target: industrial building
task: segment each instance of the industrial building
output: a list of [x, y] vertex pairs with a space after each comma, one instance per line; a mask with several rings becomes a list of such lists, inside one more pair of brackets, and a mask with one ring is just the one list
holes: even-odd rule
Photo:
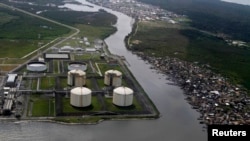
[[44, 58], [47, 60], [57, 59], [64, 60], [69, 60], [70, 58], [70, 54], [68, 53], [44, 53]]
[[5, 84], [5, 87], [15, 87], [16, 85], [17, 76], [19, 75], [16, 74], [8, 74], [7, 80]]
[[14, 94], [8, 94], [4, 101], [3, 110], [3, 114], [6, 115], [10, 115], [12, 110], [12, 107], [14, 103]]

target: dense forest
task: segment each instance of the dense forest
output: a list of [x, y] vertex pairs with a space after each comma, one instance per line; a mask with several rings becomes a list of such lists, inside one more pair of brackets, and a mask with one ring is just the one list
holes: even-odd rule
[[242, 40], [250, 43], [250, 7], [248, 6], [238, 4], [234, 4], [220, 1], [221, 0], [139, 0], [139, 1], [151, 4], [160, 6], [160, 7], [174, 12], [178, 14], [182, 14], [186, 15], [193, 21], [189, 24], [194, 27], [203, 30], [210, 31], [217, 34], [224, 34], [228, 37], [237, 40]]

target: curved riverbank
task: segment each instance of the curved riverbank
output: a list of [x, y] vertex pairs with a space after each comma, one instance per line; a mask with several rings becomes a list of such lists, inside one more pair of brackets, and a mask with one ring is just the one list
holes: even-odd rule
[[[127, 66], [131, 71], [133, 75], [154, 103], [161, 114], [159, 119], [151, 120], [108, 120], [100, 124], [92, 125], [68, 125], [45, 122], [22, 122], [18, 124], [14, 123], [1, 123], [2, 128], [0, 130], [1, 136], [7, 141], [15, 139], [20, 141], [35, 140], [102, 140], [108, 140], [113, 141], [118, 140], [122, 141], [133, 140], [142, 141], [149, 140], [160, 141], [164, 140], [179, 141], [187, 140], [198, 141], [204, 141], [207, 139], [207, 135], [203, 127], [197, 120], [199, 113], [190, 107], [190, 106], [184, 99], [183, 91], [177, 86], [166, 84], [171, 81], [165, 80], [166, 76], [150, 68], [152, 66], [126, 49], [124, 45], [124, 37], [131, 32], [131, 18], [123, 14], [108, 9], [108, 11], [119, 17], [118, 22], [115, 26], [117, 27], [118, 31], [106, 39], [108, 46], [108, 48], [112, 54], [116, 54], [125, 58], [128, 65]], [[126, 138], [120, 138], [126, 134]], [[88, 5], [92, 4], [87, 3]], [[85, 0], [78, 0], [81, 1]]]
[[152, 69], [158, 70], [163, 73], [170, 77], [168, 78], [184, 90], [186, 96], [186, 100], [192, 105], [192, 107], [202, 114], [199, 119], [201, 123], [210, 124], [246, 124], [250, 125], [250, 114], [248, 111], [250, 108], [250, 98], [247, 93], [247, 91], [244, 87], [238, 86], [232, 84], [225, 78], [219, 74], [217, 74], [210, 70], [210, 66], [206, 65], [198, 64], [180, 60], [176, 58], [171, 58], [167, 57], [163, 58], [159, 58], [146, 56], [142, 53], [136, 52], [136, 54], [153, 65]]

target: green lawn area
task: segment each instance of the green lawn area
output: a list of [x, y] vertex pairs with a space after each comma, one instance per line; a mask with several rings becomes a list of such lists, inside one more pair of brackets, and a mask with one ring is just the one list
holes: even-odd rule
[[[5, 57], [12, 58], [20, 58], [24, 56], [29, 53], [38, 48], [38, 40], [20, 40], [16, 39], [14, 40], [4, 39], [0, 39], [0, 48], [1, 52], [0, 53], [0, 57], [5, 58]], [[15, 63], [17, 62], [12, 62]], [[17, 50], [19, 51], [16, 51]]]
[[42, 97], [38, 95], [34, 95], [36, 96], [32, 96], [30, 103], [31, 106], [32, 104], [32, 108], [30, 107], [32, 110], [32, 116], [37, 117], [50, 116], [54, 116], [55, 111], [54, 110], [54, 99], [52, 98]]
[[121, 68], [118, 64], [116, 65], [102, 64], [104, 63], [99, 64], [98, 62], [98, 66], [102, 74], [104, 75], [106, 71], [111, 70], [117, 70], [123, 73], [122, 69]]
[[67, 87], [68, 86], [67, 81], [67, 77], [62, 77], [64, 78], [60, 77], [60, 86], [62, 89]]
[[105, 26], [98, 26], [86, 25], [80, 24], [75, 26], [81, 30], [81, 33], [80, 31], [79, 36], [84, 37], [88, 37], [89, 41], [92, 42], [96, 39], [101, 38], [99, 39], [104, 39], [108, 36], [116, 31], [116, 29], [115, 28], [110, 26], [111, 27]]
[[44, 90], [51, 89], [55, 87], [55, 78], [51, 77], [43, 77], [41, 78], [40, 89]]
[[38, 78], [34, 78], [36, 79], [32, 79], [31, 85], [31, 89], [34, 90], [38, 89], [37, 88], [37, 84]]
[[0, 26], [5, 24], [13, 20], [19, 18], [17, 16], [13, 16], [3, 12], [0, 12], [0, 18], [1, 18], [0, 22]]
[[110, 98], [106, 98], [105, 100], [108, 111], [116, 112], [123, 111], [139, 111], [143, 110], [141, 106], [135, 98], [133, 98], [133, 104], [131, 106], [125, 107], [121, 107], [114, 105], [112, 101], [114, 99]]

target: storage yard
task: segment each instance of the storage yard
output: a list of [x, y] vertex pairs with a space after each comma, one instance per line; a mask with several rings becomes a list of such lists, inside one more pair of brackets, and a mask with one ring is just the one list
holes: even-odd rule
[[3, 118], [10, 119], [16, 118], [21, 119], [48, 119], [62, 117], [74, 117], [81, 118], [86, 116], [90, 117], [111, 118], [158, 118], [158, 112], [143, 90], [126, 67], [124, 58], [117, 56], [108, 53], [105, 44], [101, 42], [101, 47], [98, 43], [98, 49], [93, 47], [90, 52], [90, 47], [86, 48], [82, 47], [52, 47], [45, 52], [38, 54], [36, 58], [27, 63], [22, 65], [11, 71], [4, 76], [2, 76], [1, 105], [1, 109], [0, 113]]

